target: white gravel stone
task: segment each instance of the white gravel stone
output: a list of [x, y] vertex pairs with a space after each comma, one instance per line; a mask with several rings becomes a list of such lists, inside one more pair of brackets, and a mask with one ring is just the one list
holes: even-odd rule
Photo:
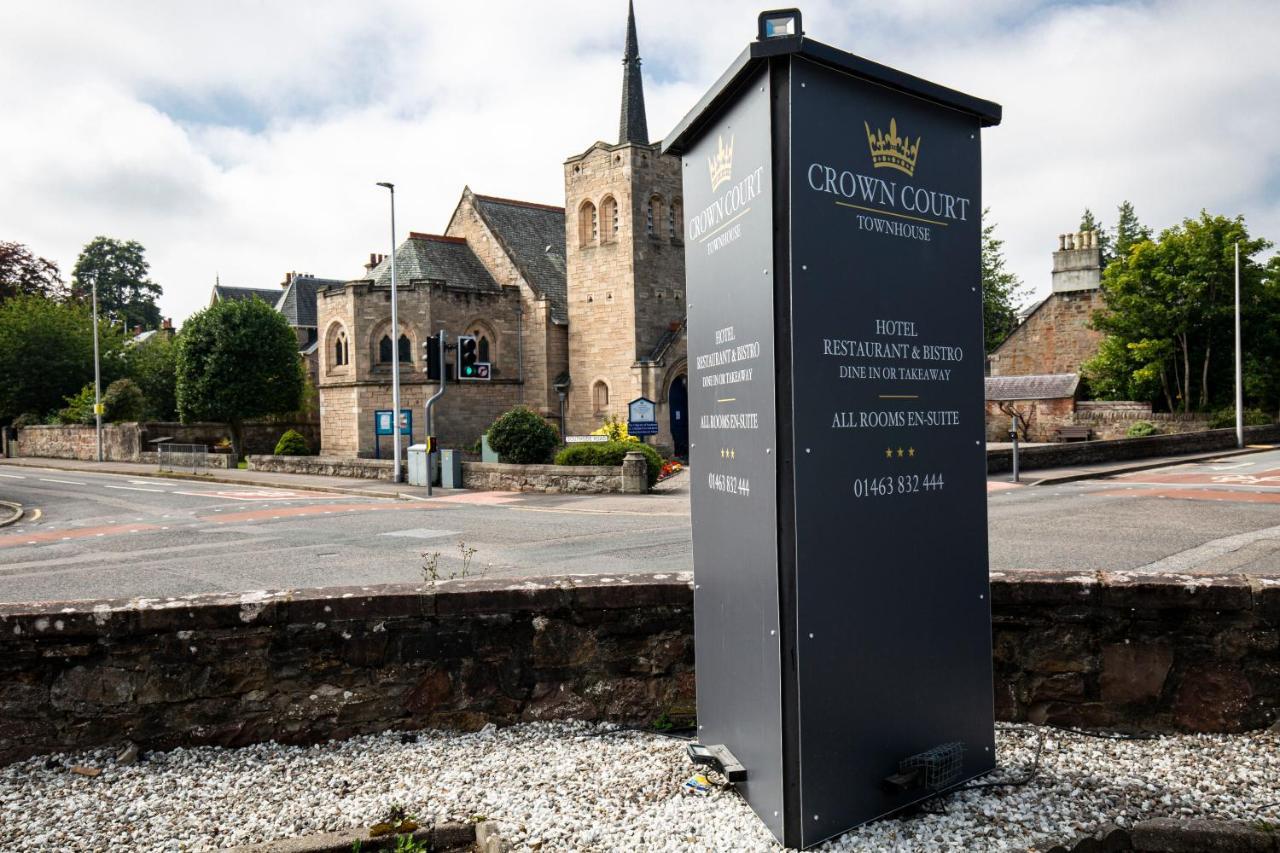
[[[485, 729], [477, 733], [424, 732], [411, 744], [394, 732], [308, 747], [263, 744], [234, 750], [206, 748], [147, 754], [142, 763], [118, 767], [113, 749], [57, 756], [58, 767], [50, 769], [44, 756], [0, 769], [0, 848], [7, 851], [88, 850], [173, 851], [202, 850], [367, 825], [397, 802], [420, 820], [463, 820], [481, 815], [496, 822], [517, 851], [775, 851], [781, 849], [733, 789], [717, 787], [705, 798], [681, 793], [681, 785], [693, 771], [678, 740], [583, 723], [556, 723]], [[1026, 786], [960, 791], [928, 805], [936, 814], [875, 822], [819, 848], [846, 851], [990, 851], [1046, 848], [1111, 823], [1123, 825], [1158, 816], [1280, 821], [1280, 736], [1270, 733], [1165, 737], [1154, 740], [1106, 740], [1050, 729], [1002, 724], [996, 736], [1000, 769], [985, 781], [1022, 778], [1030, 767], [1040, 735], [1046, 739], [1038, 775]], [[101, 767], [102, 775], [89, 779], [64, 769], [73, 764]]]

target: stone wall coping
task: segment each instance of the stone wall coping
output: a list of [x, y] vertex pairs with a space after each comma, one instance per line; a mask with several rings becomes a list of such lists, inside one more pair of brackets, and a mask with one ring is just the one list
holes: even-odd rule
[[[490, 579], [457, 579], [428, 584], [395, 584], [291, 589], [205, 594], [179, 597], [0, 603], [0, 646], [8, 638], [31, 634], [58, 637], [105, 634], [115, 636], [163, 631], [342, 620], [432, 616], [462, 613], [495, 613], [584, 608], [613, 609], [690, 604], [694, 577], [691, 572], [673, 572]], [[1280, 576], [1153, 574], [1114, 572], [1033, 571], [996, 572], [991, 575], [992, 605], [1015, 606], [1067, 605], [1086, 602], [1123, 609], [1240, 611], [1261, 608], [1280, 614]]]
[[364, 466], [379, 468], [384, 467], [390, 469], [394, 461], [390, 459], [372, 459], [357, 457], [308, 455], [248, 454], [245, 458], [251, 461], [283, 461], [306, 460], [321, 464]]
[[691, 602], [692, 572], [654, 574], [566, 575], [543, 577], [490, 579], [457, 579], [428, 584], [391, 584], [218, 593], [166, 598], [109, 599], [61, 602], [0, 603], [0, 647], [9, 638], [43, 634], [51, 639], [90, 635], [126, 636], [133, 634], [297, 623], [408, 617], [427, 617], [465, 613], [502, 613], [580, 609], [623, 609], [669, 605], [686, 605]]
[[621, 466], [575, 466], [550, 464], [524, 465], [509, 463], [492, 463], [463, 461], [463, 465], [477, 472], [538, 475], [579, 476], [616, 476]]

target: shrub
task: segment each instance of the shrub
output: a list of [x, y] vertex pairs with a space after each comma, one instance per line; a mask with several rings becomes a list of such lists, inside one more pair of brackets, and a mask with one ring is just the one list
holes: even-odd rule
[[[1210, 415], [1209, 428], [1213, 429], [1226, 428], [1231, 428], [1235, 426], [1235, 410], [1233, 406], [1215, 411]], [[1243, 423], [1247, 426], [1258, 426], [1272, 424], [1272, 419], [1268, 414], [1257, 408], [1245, 408], [1243, 415]]]
[[141, 389], [130, 379], [124, 378], [111, 383], [104, 391], [102, 397], [104, 408], [104, 419], [114, 422], [142, 420], [145, 408], [145, 400]]
[[295, 430], [290, 429], [282, 434], [275, 447], [274, 454], [285, 456], [303, 456], [310, 455], [310, 448], [305, 438]]
[[627, 421], [619, 419], [613, 415], [608, 415], [604, 421], [601, 427], [593, 431], [590, 435], [604, 435], [612, 442], [639, 442], [639, 438], [629, 434]]
[[647, 464], [647, 478], [649, 486], [653, 486], [659, 478], [663, 464], [662, 456], [651, 446], [633, 441], [609, 441], [611, 442], [575, 444], [562, 450], [555, 456], [555, 465], [573, 465], [620, 466], [629, 451], [639, 451], [645, 455]]
[[42, 424], [45, 420], [35, 413], [27, 412], [19, 415], [13, 420], [11, 425], [16, 428], [20, 428], [30, 426]]
[[547, 462], [559, 440], [557, 432], [544, 418], [526, 407], [520, 406], [505, 413], [492, 424], [487, 433], [490, 445], [502, 461], [517, 464], [541, 464]]
[[1158, 434], [1159, 430], [1151, 423], [1146, 421], [1136, 421], [1126, 430], [1126, 437], [1144, 437]]

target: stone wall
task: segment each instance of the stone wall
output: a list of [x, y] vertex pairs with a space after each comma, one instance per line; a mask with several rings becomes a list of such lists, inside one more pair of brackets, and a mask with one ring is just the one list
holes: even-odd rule
[[1174, 435], [1204, 431], [1210, 427], [1206, 414], [1153, 413], [1148, 405], [1129, 403], [1118, 407], [1107, 404], [1089, 404], [1068, 398], [1025, 401], [986, 401], [986, 437], [988, 441], [1003, 442], [1008, 440], [1010, 417], [1001, 410], [1001, 404], [1014, 409], [1027, 420], [1027, 432], [1021, 439], [1036, 442], [1058, 441], [1057, 430], [1065, 426], [1089, 426], [1096, 441], [1125, 438], [1128, 430], [1135, 422], [1144, 421], [1155, 426], [1161, 435]]
[[1162, 731], [1236, 732], [1273, 724], [1280, 699], [1280, 577], [1219, 577], [1126, 573], [1012, 572], [992, 575], [996, 718], [1062, 725]]
[[437, 727], [475, 729], [487, 724], [571, 718], [646, 724], [663, 714], [688, 720], [694, 707], [691, 582], [687, 574], [445, 582], [436, 587], [400, 585], [150, 600], [0, 605], [0, 764], [35, 754], [100, 746], [130, 739], [146, 749], [202, 744], [236, 746], [268, 740], [302, 744], [390, 729]]
[[[1019, 448], [1019, 466], [1022, 471], [1050, 468], [1234, 449], [1237, 445], [1234, 427], [1175, 435], [1160, 435], [1112, 440], [1078, 441]], [[1280, 441], [1280, 425], [1245, 427], [1245, 444]], [[1011, 449], [991, 449], [987, 453], [989, 475], [1011, 470]]]
[[345, 457], [251, 455], [247, 457], [247, 469], [278, 473], [360, 478], [391, 481], [394, 462], [389, 459], [364, 459]]
[[[376, 731], [440, 726], [474, 730], [484, 724], [563, 718], [649, 723], [664, 713], [686, 720], [694, 707], [691, 575], [659, 574], [443, 582], [437, 586], [395, 585], [153, 599], [0, 605], [0, 764], [34, 754], [97, 747], [131, 739], [145, 749], [204, 744], [236, 746], [268, 739], [300, 744]], [[1272, 724], [1280, 701], [1280, 576], [1242, 578], [1020, 571], [991, 578], [996, 718], [1161, 731], [1240, 731]]]
[[462, 462], [463, 480], [466, 488], [475, 490], [555, 493], [615, 493], [623, 491], [622, 467], [600, 466], [523, 465], [502, 463]]
[[[103, 428], [104, 458], [108, 461], [137, 462], [153, 460], [147, 453], [154, 453], [153, 439], [168, 437], [176, 444], [203, 444], [211, 447], [230, 434], [227, 424], [198, 422], [186, 424], [167, 422], [105, 424]], [[18, 430], [16, 456], [92, 460], [96, 459], [96, 427], [79, 425], [36, 425]], [[319, 424], [310, 422], [264, 422], [245, 424], [244, 429], [245, 453], [272, 453], [281, 435], [290, 428], [300, 432], [313, 450], [319, 447]]]

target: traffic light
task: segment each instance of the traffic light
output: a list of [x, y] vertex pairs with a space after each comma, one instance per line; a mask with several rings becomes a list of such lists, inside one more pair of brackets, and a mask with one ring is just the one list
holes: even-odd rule
[[423, 342], [423, 362], [427, 376], [431, 380], [439, 380], [441, 376], [440, 338], [434, 335]]
[[458, 356], [458, 380], [468, 380], [478, 378], [478, 349], [477, 338], [472, 335], [462, 335], [457, 338]]
[[425, 365], [421, 372], [426, 374], [426, 378], [439, 380], [442, 367], [442, 359], [440, 359], [440, 336], [434, 334], [422, 343], [422, 364]]

